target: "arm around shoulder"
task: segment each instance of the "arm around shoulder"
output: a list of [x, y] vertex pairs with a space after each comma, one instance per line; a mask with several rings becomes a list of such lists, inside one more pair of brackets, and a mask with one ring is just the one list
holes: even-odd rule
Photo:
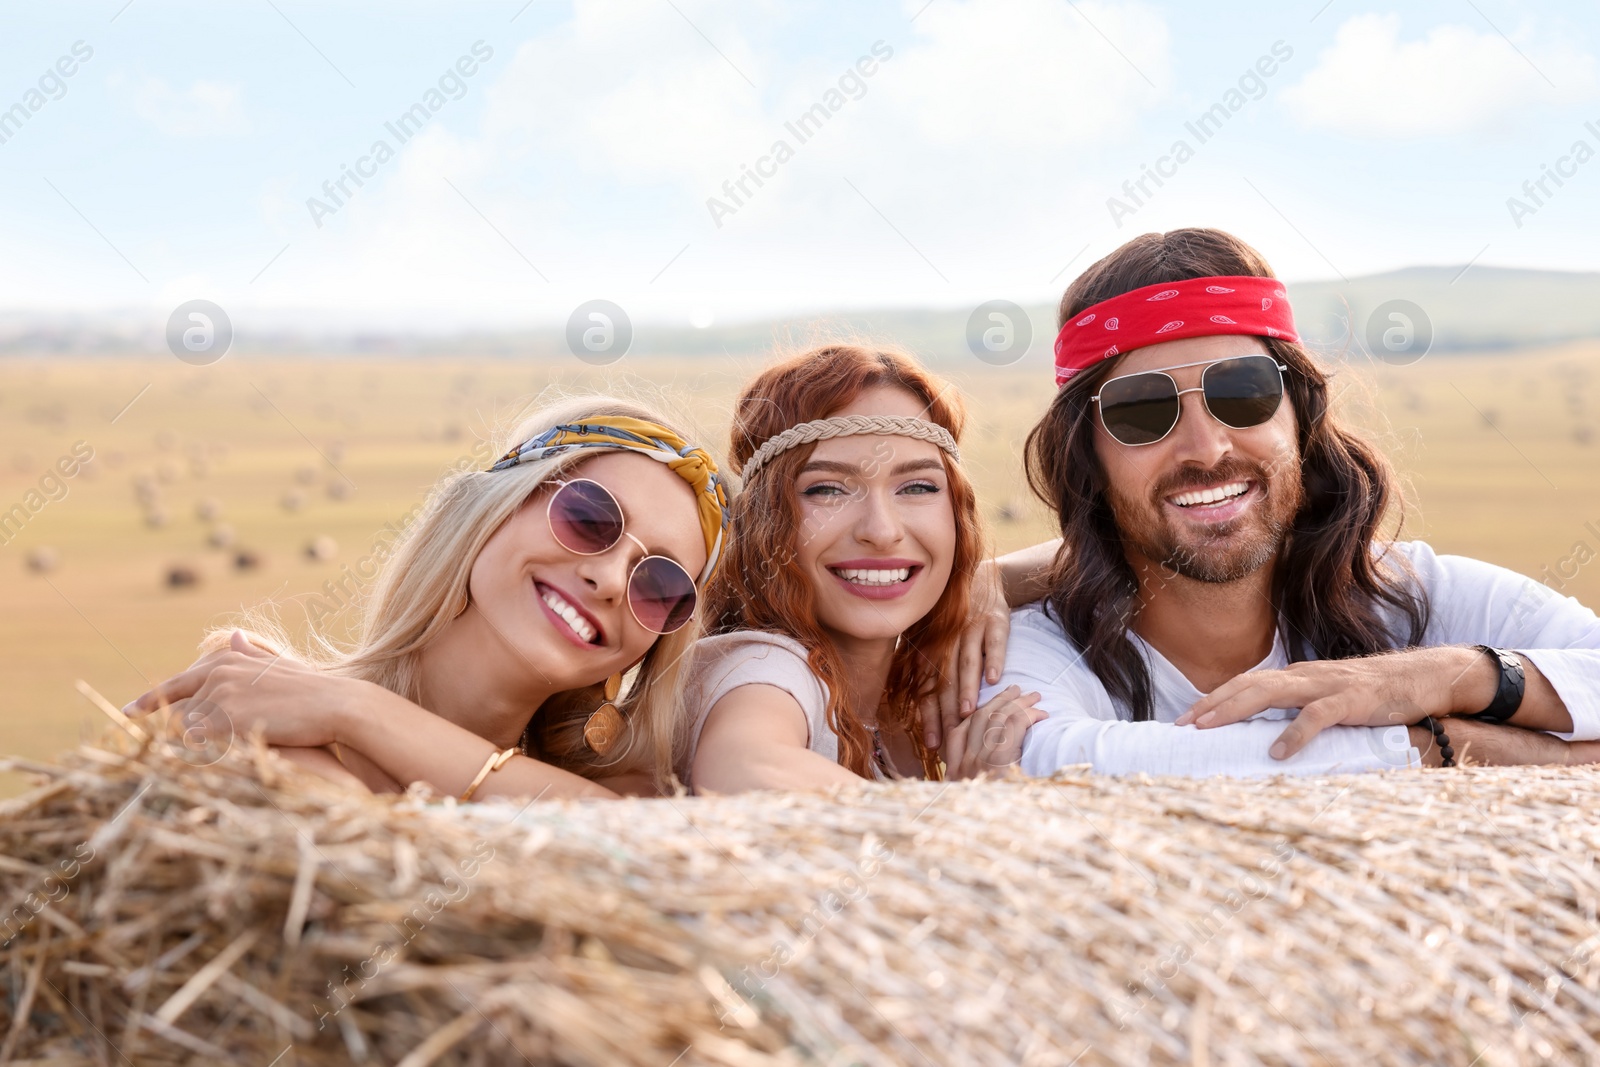
[[1049, 575], [1063, 547], [1063, 541], [1059, 538], [1011, 552], [995, 560], [1007, 603], [1014, 608], [1041, 599], [1050, 593]]

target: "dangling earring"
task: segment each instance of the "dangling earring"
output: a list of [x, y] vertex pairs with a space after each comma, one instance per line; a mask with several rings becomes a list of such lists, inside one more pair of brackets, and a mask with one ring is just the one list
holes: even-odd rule
[[620, 737], [625, 725], [623, 717], [615, 702], [620, 692], [623, 675], [619, 672], [609, 677], [604, 684], [605, 701], [588, 717], [583, 730], [584, 741], [598, 755], [605, 756]]

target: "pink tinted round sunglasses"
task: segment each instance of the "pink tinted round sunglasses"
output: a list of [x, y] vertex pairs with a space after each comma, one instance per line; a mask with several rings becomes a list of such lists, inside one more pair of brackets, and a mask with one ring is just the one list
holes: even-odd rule
[[610, 491], [591, 479], [577, 479], [561, 483], [549, 499], [547, 516], [552, 535], [565, 549], [579, 555], [598, 555], [609, 551], [627, 536], [646, 553], [630, 571], [627, 588], [630, 610], [641, 626], [652, 632], [665, 635], [681, 628], [692, 618], [699, 597], [693, 578], [681, 564], [668, 557], [651, 553], [645, 545], [625, 529], [622, 508]]

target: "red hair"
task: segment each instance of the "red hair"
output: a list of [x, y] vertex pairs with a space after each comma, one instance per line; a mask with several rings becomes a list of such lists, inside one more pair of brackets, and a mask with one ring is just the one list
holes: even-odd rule
[[[796, 563], [801, 523], [795, 481], [816, 447], [809, 443], [778, 455], [736, 498], [732, 510], [735, 535], [708, 592], [710, 627], [716, 632], [750, 629], [782, 633], [799, 641], [808, 651], [809, 665], [828, 690], [827, 721], [839, 739], [839, 764], [864, 777], [871, 777], [869, 730], [854, 713], [841, 658], [815, 618], [813, 585]], [[922, 417], [943, 427], [959, 441], [966, 418], [964, 404], [952, 387], [931, 375], [899, 350], [833, 343], [788, 358], [762, 372], [740, 395], [735, 412], [729, 454], [732, 469], [739, 472], [765, 441], [797, 424], [834, 415], [870, 388], [888, 386], [906, 390], [927, 406]], [[957, 535], [951, 577], [933, 609], [900, 636], [877, 719], [883, 726], [906, 728], [929, 779], [941, 777], [938, 757], [923, 744], [919, 706], [942, 686], [951, 656], [968, 616], [972, 575], [986, 550], [973, 487], [959, 467], [944, 456]]]

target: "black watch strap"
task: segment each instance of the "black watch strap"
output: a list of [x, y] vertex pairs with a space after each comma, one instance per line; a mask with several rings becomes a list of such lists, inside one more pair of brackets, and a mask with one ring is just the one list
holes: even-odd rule
[[1515, 714], [1520, 707], [1525, 691], [1525, 672], [1521, 659], [1516, 653], [1478, 644], [1475, 649], [1493, 659], [1499, 668], [1499, 680], [1494, 698], [1484, 710], [1468, 717], [1484, 722], [1495, 724], [1504, 724]]

